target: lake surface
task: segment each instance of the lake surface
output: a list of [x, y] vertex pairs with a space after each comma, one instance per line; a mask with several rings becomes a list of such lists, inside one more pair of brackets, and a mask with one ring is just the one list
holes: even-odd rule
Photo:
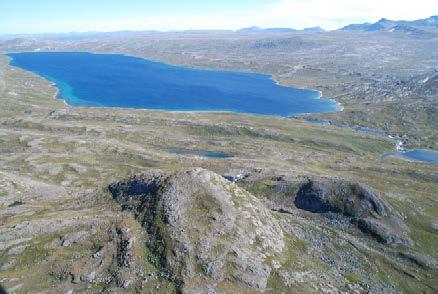
[[434, 164], [438, 164], [438, 151], [426, 150], [417, 149], [415, 150], [390, 152], [383, 155], [382, 158], [383, 159], [387, 157], [394, 157], [403, 158], [401, 159], [416, 161], [426, 163]]
[[206, 157], [210, 158], [225, 159], [234, 157], [234, 155], [232, 154], [219, 151], [198, 150], [194, 150], [179, 148], [168, 148], [167, 151], [174, 154], [183, 155]]
[[296, 89], [279, 85], [267, 75], [239, 72], [203, 70], [171, 65], [123, 55], [105, 54], [96, 54], [81, 52], [30, 52], [7, 54], [12, 58], [11, 65], [33, 72], [55, 83], [60, 90], [59, 97], [74, 106], [88, 106], [156, 109], [180, 111], [227, 111], [256, 114], [286, 116], [307, 113], [331, 112], [339, 110], [339, 106], [332, 100], [320, 99], [320, 93], [309, 89]]

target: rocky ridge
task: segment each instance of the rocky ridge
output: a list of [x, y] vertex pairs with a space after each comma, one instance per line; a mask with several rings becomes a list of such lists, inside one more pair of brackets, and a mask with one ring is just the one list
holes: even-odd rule
[[292, 193], [285, 193], [282, 198], [273, 198], [274, 205], [283, 211], [287, 211], [296, 208], [318, 214], [325, 215], [330, 215], [335, 214], [347, 219], [350, 223], [356, 226], [364, 233], [372, 236], [384, 244], [401, 245], [409, 247], [413, 247], [413, 242], [409, 236], [409, 230], [398, 213], [380, 198], [377, 193], [365, 185], [340, 179], [320, 178], [311, 179], [309, 178], [296, 182], [283, 182], [274, 187], [274, 191], [280, 191], [286, 187]]
[[[315, 279], [315, 272], [306, 273], [302, 278], [295, 277], [298, 273], [291, 270], [287, 256], [291, 246], [297, 239], [304, 238], [320, 252], [321, 262], [333, 265], [338, 275], [343, 275], [342, 266], [351, 267], [364, 274], [370, 282], [370, 288], [394, 293], [394, 289], [378, 282], [364, 272], [361, 262], [352, 260], [361, 258], [357, 251], [347, 256], [339, 255], [340, 262], [327, 257], [327, 250], [334, 250], [329, 244], [335, 241], [321, 241], [330, 236], [324, 229], [302, 229], [290, 222], [286, 215], [305, 217], [314, 224], [327, 222], [353, 233], [350, 241], [359, 246], [363, 242], [371, 244], [380, 243], [391, 251], [391, 247], [408, 249], [414, 246], [402, 216], [379, 196], [375, 191], [364, 185], [340, 179], [318, 178], [301, 178], [290, 181], [281, 176], [270, 177], [274, 184], [260, 193], [260, 174], [256, 173], [258, 178], [253, 178], [251, 174], [223, 177], [205, 169], [197, 168], [186, 171], [168, 174], [155, 170], [133, 176], [127, 179], [110, 184], [109, 189], [113, 197], [125, 211], [132, 211], [147, 233], [146, 245], [151, 251], [160, 269], [164, 270], [182, 293], [222, 293], [261, 291], [269, 289], [272, 282], [277, 278], [288, 287], [300, 280]], [[400, 249], [399, 258], [421, 265], [421, 257], [407, 253], [405, 249]], [[353, 286], [339, 286], [353, 291]], [[329, 287], [323, 284], [317, 287]]]
[[238, 289], [242, 287], [265, 289], [273, 264], [272, 258], [281, 252], [284, 246], [283, 234], [279, 225], [257, 198], [216, 174], [201, 168], [178, 173], [167, 177], [156, 172], [135, 176], [124, 182], [111, 184], [109, 188], [114, 198], [118, 200], [125, 209], [133, 210], [149, 234], [148, 244], [159, 260], [163, 269], [170, 271], [172, 277], [185, 293], [207, 292], [213, 289]]

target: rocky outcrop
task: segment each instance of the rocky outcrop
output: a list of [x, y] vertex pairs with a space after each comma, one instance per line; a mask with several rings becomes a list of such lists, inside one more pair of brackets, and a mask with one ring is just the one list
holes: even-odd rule
[[386, 244], [394, 244], [408, 246], [414, 245], [407, 235], [408, 229], [404, 224], [399, 215], [383, 201], [377, 193], [365, 185], [340, 179], [332, 179], [322, 178], [320, 179], [310, 179], [300, 186], [294, 201], [296, 207], [305, 210], [317, 213], [324, 213], [329, 212], [338, 213], [350, 219], [352, 223], [356, 224], [361, 231], [374, 237], [379, 241]]
[[340, 213], [353, 218], [379, 217], [383, 217], [387, 215], [387, 209], [381, 200], [368, 188], [360, 184], [336, 179], [320, 179], [314, 180], [310, 179], [306, 182], [301, 184], [294, 201], [296, 207], [302, 209], [318, 213], [331, 212]]
[[414, 245], [408, 234], [410, 232], [397, 211], [390, 207], [377, 193], [367, 186], [362, 184], [341, 179], [319, 178], [306, 178], [291, 180], [285, 180], [281, 178], [269, 188], [269, 190], [262, 192], [270, 201], [274, 210], [293, 213], [298, 209], [322, 215], [331, 215], [335, 214], [347, 219], [365, 234], [373, 237], [381, 243], [393, 245], [401, 245], [409, 247]]
[[195, 169], [170, 175], [155, 171], [135, 176], [123, 181], [111, 184], [109, 189], [115, 199], [126, 209], [133, 211], [148, 233], [147, 245], [155, 256], [163, 270], [169, 273], [180, 291], [188, 293], [202, 293], [213, 292], [219, 289], [227, 289], [232, 292], [239, 292], [243, 289], [264, 290], [267, 284], [276, 256], [282, 252], [284, 245], [282, 230], [269, 211], [258, 199], [243, 189], [212, 172], [202, 169]]

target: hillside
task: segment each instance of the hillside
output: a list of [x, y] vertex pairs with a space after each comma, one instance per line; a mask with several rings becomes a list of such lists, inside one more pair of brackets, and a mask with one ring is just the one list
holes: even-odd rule
[[[276, 293], [281, 292], [313, 293], [324, 291], [405, 293], [418, 292], [432, 293], [436, 291], [437, 232], [436, 209], [437, 174], [435, 166], [393, 159], [380, 160], [382, 153], [395, 147], [389, 140], [344, 129], [306, 123], [298, 119], [219, 113], [174, 113], [159, 111], [94, 108], [72, 108], [53, 98], [56, 92], [48, 82], [34, 75], [8, 66], [6, 57], [1, 57], [1, 93], [3, 101], [0, 125], [1, 155], [0, 186], [0, 211], [1, 285], [11, 293], [84, 291], [171, 292], [215, 291], [219, 293], [248, 292]], [[224, 159], [192, 155], [201, 150], [219, 151], [234, 155]], [[176, 148], [193, 151], [182, 155], [170, 151]]]
[[[353, 25], [343, 30], [324, 32], [319, 28], [304, 30], [250, 28], [241, 32], [221, 31], [81, 33], [29, 36], [0, 40], [0, 292], [19, 293], [438, 293], [438, 165], [381, 156], [396, 149], [394, 137], [407, 147], [438, 150], [438, 35], [436, 17], [410, 22], [382, 20], [374, 24]], [[58, 91], [52, 83], [34, 74], [12, 66], [6, 53], [13, 51], [80, 51], [123, 54], [190, 67], [248, 71], [269, 74], [279, 84], [320, 90], [324, 98], [332, 98], [344, 106], [341, 112], [292, 117], [262, 116], [222, 112], [184, 112], [96, 107], [72, 107], [57, 98]], [[358, 132], [360, 128], [374, 128], [374, 132]]]

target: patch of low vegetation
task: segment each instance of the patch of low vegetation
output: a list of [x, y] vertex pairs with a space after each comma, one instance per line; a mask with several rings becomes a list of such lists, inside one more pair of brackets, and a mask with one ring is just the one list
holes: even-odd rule
[[[301, 119], [257, 116], [228, 113], [181, 113], [160, 111], [70, 107], [54, 97], [57, 90], [41, 77], [8, 66], [8, 57], [0, 56], [0, 229], [0, 285], [19, 293], [33, 292], [151, 292], [174, 293], [199, 287], [208, 292], [210, 286], [220, 292], [251, 293], [262, 290], [268, 293], [311, 292], [327, 291], [394, 293], [436, 292], [436, 217], [437, 166], [392, 159], [380, 160], [381, 154], [394, 148], [394, 143], [387, 139], [338, 127], [307, 123]], [[363, 58], [372, 46], [346, 33], [341, 46], [359, 46], [360, 63], [338, 53], [331, 65], [318, 59], [306, 58], [306, 65], [294, 67], [303, 63], [303, 55], [291, 50], [284, 54], [284, 49], [296, 45], [297, 35], [278, 47], [254, 46], [254, 40], [204, 40], [206, 50], [194, 60], [199, 41], [196, 36], [173, 43], [163, 39], [153, 51], [149, 43], [139, 40], [142, 49], [137, 51], [122, 43], [101, 48], [99, 52], [118, 52], [194, 66], [240, 69], [269, 73], [284, 84], [315, 88], [343, 103], [345, 112], [317, 115], [334, 123], [372, 127], [402, 137], [408, 147], [436, 148], [436, 129], [434, 96], [423, 97], [421, 89], [412, 89], [407, 97], [390, 95], [394, 82], [373, 70], [375, 60], [385, 65], [384, 74], [398, 76], [397, 67], [383, 57]], [[297, 207], [293, 202], [302, 187], [295, 184], [301, 180], [327, 178], [368, 185], [406, 226], [413, 243], [411, 247], [385, 244], [358, 229], [354, 217], [332, 211], [317, 213]], [[116, 203], [106, 188], [108, 184], [158, 168], [167, 180], [156, 193], [145, 193], [141, 199], [128, 198]], [[411, 42], [377, 35], [369, 36], [381, 40], [383, 48], [399, 45], [401, 55], [414, 52], [418, 62], [413, 67], [404, 59], [407, 76], [427, 75], [434, 63], [428, 46], [412, 46]], [[170, 153], [169, 148], [192, 150], [211, 150], [236, 155], [226, 159]], [[88, 43], [52, 44], [54, 49], [95, 50], [95, 42]], [[356, 189], [340, 185], [345, 193], [331, 204], [341, 209]], [[321, 51], [327, 45], [336, 46], [335, 37], [330, 34], [315, 41]], [[275, 207], [275, 201], [288, 201], [288, 207]], [[188, 54], [178, 54], [181, 44]], [[231, 53], [228, 41], [234, 44]], [[308, 49], [302, 54], [314, 54]]]

